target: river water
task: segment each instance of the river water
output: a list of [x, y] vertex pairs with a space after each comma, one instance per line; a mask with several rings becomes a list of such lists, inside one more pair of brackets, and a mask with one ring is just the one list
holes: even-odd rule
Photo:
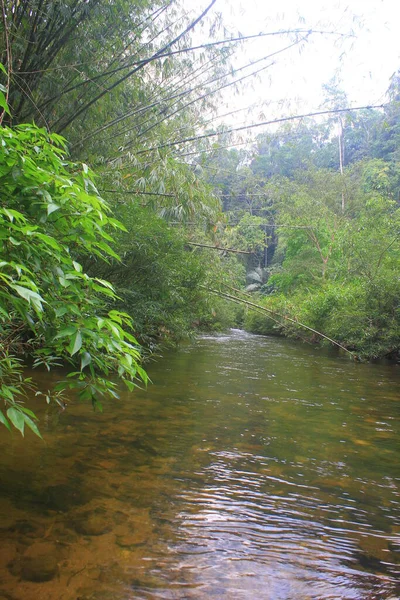
[[[71, 401], [65, 411], [33, 401], [45, 439], [44, 443], [28, 432], [25, 437], [0, 431], [0, 600], [197, 600], [201, 599], [254, 600], [391, 600], [400, 598], [400, 366], [355, 363], [338, 356], [286, 340], [258, 337], [235, 330], [227, 335], [206, 336], [167, 355], [149, 367], [152, 384], [146, 392], [122, 393], [121, 400], [106, 404], [103, 413], [93, 413], [90, 407]], [[43, 375], [40, 385], [47, 389], [55, 375]]]

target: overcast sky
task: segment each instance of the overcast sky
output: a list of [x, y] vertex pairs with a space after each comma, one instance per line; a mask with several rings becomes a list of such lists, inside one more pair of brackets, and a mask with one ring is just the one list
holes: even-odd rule
[[[336, 35], [312, 35], [302, 49], [293, 48], [275, 57], [275, 63], [239, 97], [228, 94], [227, 103], [232, 109], [263, 101], [269, 102], [268, 115], [278, 116], [308, 110], [317, 110], [323, 100], [322, 85], [336, 75], [340, 86], [347, 94], [351, 105], [379, 104], [383, 101], [390, 77], [400, 66], [400, 0], [279, 0], [275, 2], [264, 0], [217, 0], [215, 10], [222, 13], [224, 23], [232, 33], [239, 31], [244, 35], [297, 27], [341, 33], [349, 36], [343, 39]], [[235, 66], [240, 67], [251, 59], [256, 59], [285, 46], [289, 40], [283, 38], [266, 38], [245, 44], [245, 55], [238, 54], [235, 60]], [[245, 114], [235, 117], [235, 122], [245, 119]], [[286, 100], [287, 105], [278, 104], [280, 100]]]

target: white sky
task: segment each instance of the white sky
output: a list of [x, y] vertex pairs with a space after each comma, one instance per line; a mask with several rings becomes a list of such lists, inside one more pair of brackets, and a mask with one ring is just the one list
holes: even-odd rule
[[[350, 106], [382, 103], [389, 83], [389, 78], [400, 66], [400, 0], [248, 0], [217, 0], [214, 11], [222, 13], [223, 21], [229, 31], [246, 35], [291, 28], [315, 29], [353, 35], [339, 42], [338, 36], [314, 34], [299, 53], [299, 48], [293, 48], [275, 58], [276, 63], [238, 97], [230, 90], [226, 105], [231, 110], [264, 101], [272, 103], [263, 111], [267, 118], [317, 110], [323, 99], [322, 84], [327, 83], [336, 73], [341, 88], [347, 93]], [[234, 62], [237, 69], [250, 60], [259, 58], [287, 44], [287, 37], [277, 38], [266, 38], [245, 44], [245, 55], [237, 55]], [[233, 118], [236, 124], [240, 124], [246, 120], [244, 112]], [[276, 103], [284, 99], [289, 105], [285, 107]], [[221, 113], [228, 111], [222, 106]], [[260, 115], [255, 115], [256, 122]]]

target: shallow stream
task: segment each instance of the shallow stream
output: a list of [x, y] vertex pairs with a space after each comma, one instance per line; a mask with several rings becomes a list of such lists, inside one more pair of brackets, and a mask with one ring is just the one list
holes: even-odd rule
[[[19, 434], [0, 431], [0, 600], [208, 600], [391, 600], [400, 596], [400, 366], [359, 363], [291, 341], [254, 336], [234, 329], [229, 335], [205, 336], [149, 365], [153, 384], [147, 392], [123, 393], [120, 401], [104, 405], [104, 413], [93, 413], [90, 407], [71, 401], [65, 411], [33, 403], [45, 439], [44, 443], [28, 432], [24, 441]], [[44, 375], [40, 385], [47, 390], [55, 376]]]

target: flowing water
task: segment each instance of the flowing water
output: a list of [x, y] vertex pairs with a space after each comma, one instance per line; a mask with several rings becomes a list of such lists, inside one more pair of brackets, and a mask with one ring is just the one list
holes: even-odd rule
[[[139, 599], [316, 600], [392, 600], [400, 597], [400, 426], [399, 365], [355, 364], [348, 359], [289, 341], [254, 336], [235, 330], [228, 335], [203, 337], [149, 366], [153, 384], [147, 392], [123, 393], [120, 401], [107, 404], [102, 414], [71, 401], [65, 411], [32, 403], [40, 417], [44, 443], [28, 432], [25, 439], [0, 431], [0, 600], [135, 600]], [[42, 376], [41, 386], [46, 390], [54, 376]]]

